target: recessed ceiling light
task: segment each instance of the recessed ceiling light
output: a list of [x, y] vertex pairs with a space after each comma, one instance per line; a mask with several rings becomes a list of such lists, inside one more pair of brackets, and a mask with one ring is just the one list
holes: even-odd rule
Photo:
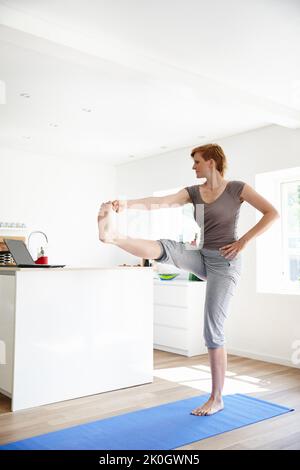
[[91, 108], [82, 108], [82, 111], [90, 113], [91, 112]]
[[58, 127], [58, 124], [54, 123], [50, 123], [49, 126], [52, 127]]
[[20, 96], [27, 98], [30, 98], [30, 95], [27, 93], [20, 93]]

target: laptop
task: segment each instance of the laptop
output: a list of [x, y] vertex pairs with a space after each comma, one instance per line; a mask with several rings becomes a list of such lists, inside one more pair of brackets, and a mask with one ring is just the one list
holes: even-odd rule
[[38, 264], [36, 265], [25, 244], [22, 240], [7, 239], [3, 239], [11, 254], [15, 262], [17, 267], [26, 268], [54, 268], [63, 267], [66, 265], [60, 265]]

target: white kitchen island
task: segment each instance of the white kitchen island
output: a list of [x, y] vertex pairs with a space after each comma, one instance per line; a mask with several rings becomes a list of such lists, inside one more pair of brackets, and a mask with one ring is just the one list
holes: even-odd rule
[[72, 267], [58, 268], [4, 268], [0, 269], [0, 392], [12, 398], [12, 411], [153, 382], [153, 272], [151, 267], [77, 268]]

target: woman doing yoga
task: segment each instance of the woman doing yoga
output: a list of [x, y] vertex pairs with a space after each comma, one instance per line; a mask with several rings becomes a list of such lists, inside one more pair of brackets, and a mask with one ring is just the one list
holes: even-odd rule
[[[267, 230], [279, 216], [277, 210], [263, 197], [245, 182], [236, 180], [230, 181], [223, 179], [227, 164], [225, 155], [220, 145], [208, 144], [193, 149], [191, 155], [196, 178], [207, 179], [203, 184], [185, 187], [176, 193], [161, 197], [151, 197], [126, 201], [122, 200], [109, 201], [101, 205], [98, 216], [99, 238], [103, 243], [111, 243], [140, 258], [155, 260], [160, 263], [172, 264], [181, 269], [193, 273], [198, 277], [206, 281], [206, 292], [204, 312], [204, 338], [208, 353], [212, 379], [211, 395], [206, 403], [190, 412], [196, 416], [211, 415], [224, 409], [222, 394], [227, 364], [227, 354], [225, 349], [224, 322], [228, 315], [230, 302], [237, 286], [241, 273], [241, 252], [250, 241]], [[148, 210], [183, 205], [191, 202], [194, 207], [194, 217], [201, 229], [201, 237], [198, 249], [189, 249], [189, 246], [170, 239], [149, 240], [127, 237], [116, 232], [109, 221], [110, 211], [120, 212], [125, 209], [136, 208]], [[241, 237], [237, 238], [237, 224], [240, 208], [244, 200], [263, 214], [259, 222]]]

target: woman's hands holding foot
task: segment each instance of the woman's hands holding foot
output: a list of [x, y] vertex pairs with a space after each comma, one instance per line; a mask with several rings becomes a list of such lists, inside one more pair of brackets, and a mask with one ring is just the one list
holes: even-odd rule
[[112, 209], [116, 212], [118, 213], [122, 211], [126, 208], [127, 204], [128, 203], [124, 200], [116, 200], [112, 201]]
[[117, 237], [117, 233], [111, 225], [110, 215], [112, 208], [112, 201], [108, 201], [101, 204], [98, 214], [98, 218], [99, 240], [105, 243], [113, 243]]

